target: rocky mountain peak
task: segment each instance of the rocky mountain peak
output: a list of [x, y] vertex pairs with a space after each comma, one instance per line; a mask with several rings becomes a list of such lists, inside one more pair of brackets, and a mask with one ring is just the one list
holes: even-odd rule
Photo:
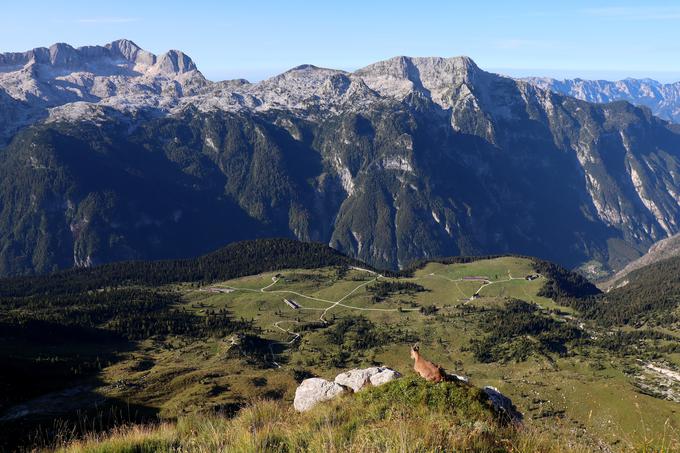
[[400, 56], [372, 64], [355, 72], [354, 75], [362, 78], [369, 87], [384, 96], [402, 99], [412, 92], [417, 91], [427, 94], [436, 102], [440, 103], [446, 92], [463, 84], [473, 84], [485, 74], [469, 57], [454, 57], [450, 58], [434, 57], [414, 57]]
[[290, 69], [284, 73], [267, 80], [302, 78], [313, 80], [324, 80], [331, 76], [339, 74], [346, 74], [344, 71], [340, 70], [324, 68], [309, 64], [303, 64]]
[[49, 63], [55, 66], [66, 66], [80, 62], [80, 58], [77, 50], [68, 44], [62, 43], [55, 43], [49, 49]]
[[0, 124], [0, 144], [19, 127], [47, 118], [82, 119], [100, 111], [81, 104], [86, 103], [101, 104], [119, 111], [135, 111], [148, 108], [166, 111], [178, 104], [180, 98], [200, 92], [208, 83], [189, 56], [178, 50], [172, 50], [159, 57], [143, 49], [131, 40], [121, 39], [102, 46], [86, 46], [75, 48], [69, 44], [57, 43], [48, 48], [40, 47], [24, 52], [0, 54], [0, 89], [8, 95], [0, 98], [0, 110], [7, 112], [0, 116], [5, 122]]
[[104, 46], [115, 54], [117, 53], [127, 60], [134, 61], [138, 53], [144, 50], [132, 41], [127, 39], [120, 39], [112, 42]]
[[155, 68], [158, 72], [167, 73], [181, 74], [197, 70], [196, 65], [190, 57], [184, 53], [178, 50], [171, 50], [157, 58]]
[[312, 72], [318, 70], [322, 70], [323, 68], [310, 64], [302, 64], [290, 69], [286, 72]]
[[349, 84], [347, 73], [340, 70], [321, 68], [313, 65], [305, 64], [293, 68], [283, 73], [247, 87], [247, 93], [260, 100], [259, 105], [263, 108], [279, 108], [284, 106], [298, 109], [303, 108], [311, 103], [322, 102], [332, 102], [337, 101], [337, 96], [345, 92]]
[[[40, 47], [21, 53], [10, 53], [0, 54], [0, 72], [4, 72], [16, 70], [25, 65], [36, 64], [77, 71], [89, 71], [97, 75], [99, 69], [106, 67], [120, 67], [122, 63], [129, 63], [128, 68], [143, 72], [150, 70], [155, 74], [181, 74], [196, 70], [196, 65], [189, 56], [178, 50], [172, 50], [158, 57], [152, 53], [145, 50], [129, 39], [119, 39], [103, 46], [87, 46], [75, 48], [65, 43], [56, 43], [48, 48]], [[3, 66], [9, 66], [3, 71]]]
[[132, 63], [147, 66], [151, 66], [156, 63], [156, 56], [153, 54], [143, 49], [131, 40], [123, 39], [119, 39], [108, 44], [104, 47], [110, 52], [111, 57], [118, 59], [122, 59]]
[[381, 73], [390, 75], [399, 78], [421, 78], [420, 73], [437, 74], [441, 77], [465, 74], [466, 75], [476, 71], [481, 71], [471, 58], [464, 56], [451, 57], [447, 58], [443, 57], [420, 57], [398, 56], [389, 59], [374, 63], [356, 72], [359, 73]]

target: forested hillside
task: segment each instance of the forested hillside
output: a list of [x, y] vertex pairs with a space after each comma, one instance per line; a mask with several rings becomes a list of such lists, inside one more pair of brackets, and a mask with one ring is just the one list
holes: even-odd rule
[[273, 270], [289, 268], [315, 268], [329, 266], [366, 265], [343, 255], [330, 247], [317, 243], [307, 243], [289, 239], [261, 239], [230, 244], [215, 252], [196, 258], [159, 261], [132, 261], [58, 272], [48, 275], [40, 276], [5, 278], [0, 286], [0, 297], [23, 297], [37, 295], [48, 297], [63, 294], [70, 294], [110, 287], [126, 285], [139, 285], [156, 286], [176, 282], [194, 282], [207, 283], [218, 280], [226, 280]]
[[[0, 88], [29, 104], [26, 122], [15, 126], [0, 150], [0, 275], [34, 274], [119, 261], [169, 259], [196, 256], [233, 241], [276, 236], [322, 242], [378, 268], [407, 268], [413, 260], [452, 255], [521, 254], [536, 256], [600, 277], [646, 252], [651, 244], [679, 231], [680, 211], [676, 198], [680, 161], [680, 137], [669, 124], [628, 103], [592, 104], [546, 91], [527, 83], [483, 71], [470, 58], [395, 58], [375, 63], [352, 73], [304, 65], [258, 83], [206, 81], [187, 56], [174, 51], [157, 58], [128, 41], [119, 41], [83, 52], [62, 44], [52, 49], [74, 56], [69, 65], [43, 48], [32, 61], [29, 54], [12, 54], [0, 60], [24, 63], [30, 71], [1, 62]], [[91, 74], [111, 89], [93, 94], [86, 83], [79, 94], [60, 88], [50, 73], [88, 74], [94, 63], [115, 65], [120, 75]], [[24, 80], [27, 94], [11, 80]]]

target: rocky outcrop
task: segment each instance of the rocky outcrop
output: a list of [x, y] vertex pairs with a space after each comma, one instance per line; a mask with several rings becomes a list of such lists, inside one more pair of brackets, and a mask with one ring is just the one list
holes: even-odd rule
[[400, 377], [400, 374], [394, 370], [384, 367], [370, 367], [372, 368], [360, 369], [355, 369], [339, 374], [335, 379], [335, 383], [339, 384], [352, 389], [355, 393], [369, 385], [377, 386], [385, 383]]
[[[372, 386], [375, 387], [383, 385], [400, 378], [401, 374], [394, 370], [386, 367], [372, 367], [363, 369], [354, 369], [338, 374], [333, 382], [320, 378], [310, 378], [303, 381], [296, 390], [294, 400], [294, 409], [300, 412], [308, 411], [319, 403], [327, 401], [349, 392], [353, 393], [362, 391]], [[486, 386], [482, 391], [487, 395], [495, 413], [503, 422], [516, 423], [522, 423], [523, 416], [517, 409], [511, 400], [494, 387]], [[471, 387], [467, 377], [455, 375], [449, 375], [448, 381], [453, 381], [467, 388]], [[432, 383], [416, 378], [422, 385], [451, 385], [447, 382], [439, 383]]]
[[294, 408], [298, 411], [303, 412], [309, 410], [317, 404], [321, 402], [330, 400], [346, 392], [346, 388], [336, 383], [319, 378], [310, 378], [304, 380], [296, 390], [294, 400]]
[[370, 384], [373, 386], [379, 386], [392, 381], [402, 376], [400, 373], [394, 370], [388, 368], [384, 368], [379, 372], [375, 374], [370, 377]]
[[514, 423], [521, 423], [523, 416], [516, 408], [511, 399], [501, 393], [497, 388], [490, 386], [486, 386], [483, 390], [489, 398], [497, 414], [507, 421]]
[[333, 383], [321, 378], [313, 378], [305, 379], [296, 390], [294, 401], [294, 408], [298, 411], [302, 412], [310, 409], [320, 402], [327, 401], [347, 392], [357, 392], [369, 386], [379, 386], [399, 378], [401, 375], [396, 371], [386, 367], [372, 367], [364, 369], [354, 369], [337, 375]]
[[465, 376], [454, 374], [448, 374], [449, 377], [461, 382], [465, 383], [469, 383], [469, 378]]

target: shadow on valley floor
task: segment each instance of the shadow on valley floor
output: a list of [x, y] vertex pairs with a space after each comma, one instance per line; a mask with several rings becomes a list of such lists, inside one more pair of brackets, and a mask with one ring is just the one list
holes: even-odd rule
[[97, 379], [91, 379], [65, 389], [43, 395], [12, 407], [0, 417], [0, 451], [33, 451], [37, 449], [57, 446], [88, 433], [104, 432], [118, 425], [153, 421], [157, 420], [157, 409], [129, 403], [122, 400], [107, 398], [96, 391], [97, 386], [101, 384]]
[[102, 329], [60, 324], [54, 322], [34, 320], [25, 320], [17, 323], [0, 321], [0, 451], [11, 451], [37, 444], [45, 445], [60, 437], [76, 435], [81, 432], [108, 427], [120, 421], [130, 421], [155, 415], [153, 410], [143, 407], [130, 406], [123, 401], [112, 401], [95, 391], [104, 384], [98, 377], [102, 369], [117, 362], [127, 353], [136, 349], [135, 343], [125, 340]]

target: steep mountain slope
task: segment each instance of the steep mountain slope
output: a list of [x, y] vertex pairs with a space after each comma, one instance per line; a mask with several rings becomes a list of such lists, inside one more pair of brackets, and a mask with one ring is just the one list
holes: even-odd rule
[[628, 264], [609, 279], [598, 285], [604, 289], [608, 289], [619, 286], [625, 286], [628, 282], [628, 276], [633, 272], [644, 267], [666, 260], [680, 256], [680, 235], [677, 234], [660, 241], [651, 246], [649, 250], [644, 255]]
[[[187, 59], [152, 57], [138, 50], [114, 61], [140, 75], [123, 77], [112, 96], [69, 102], [48, 109], [49, 117], [19, 131], [0, 155], [0, 274], [18, 274], [125, 259], [177, 257], [201, 253], [232, 240], [276, 235], [323, 242], [375, 266], [397, 268], [417, 258], [459, 254], [520, 253], [552, 259], [570, 267], [582, 265], [617, 269], [646, 250], [653, 243], [679, 230], [680, 136], [649, 112], [622, 102], [596, 106], [480, 70], [469, 58], [395, 58], [349, 73], [305, 65], [254, 85], [242, 80], [208, 83]], [[95, 67], [78, 48], [75, 66]], [[96, 51], [109, 55], [124, 45], [118, 41]], [[45, 93], [57, 83], [49, 79]]]
[[[676, 333], [680, 330], [680, 257], [674, 256], [630, 271], [622, 280], [615, 280], [616, 285], [606, 292], [580, 300], [571, 300], [566, 303], [581, 312], [585, 318], [590, 318], [605, 326], [620, 325], [626, 325], [651, 329], [659, 327], [670, 333], [674, 342], [673, 350], [677, 349]], [[660, 334], [657, 339], [670, 339]]]
[[558, 80], [550, 78], [533, 77], [523, 79], [543, 89], [547, 89], [558, 93], [578, 98], [589, 102], [602, 103], [624, 100], [636, 105], [648, 107], [654, 115], [676, 123], [680, 122], [680, 82], [664, 84], [652, 79], [628, 79], [616, 81], [575, 79], [567, 80]]

